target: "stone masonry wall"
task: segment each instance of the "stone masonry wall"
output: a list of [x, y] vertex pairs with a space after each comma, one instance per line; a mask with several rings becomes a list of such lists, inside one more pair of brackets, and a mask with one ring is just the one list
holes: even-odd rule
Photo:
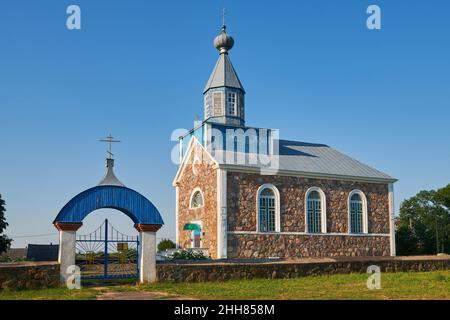
[[58, 263], [54, 262], [26, 262], [22, 263], [0, 264], [0, 289], [27, 289], [51, 287], [58, 286], [60, 282], [60, 268]]
[[[193, 221], [200, 220], [202, 223], [202, 248], [207, 249], [212, 258], [217, 258], [217, 252], [217, 174], [213, 163], [209, 157], [199, 145], [194, 145], [194, 149], [187, 161], [178, 183], [179, 190], [178, 205], [178, 222], [179, 242], [180, 248], [188, 248], [192, 247], [191, 241], [192, 237], [191, 232], [183, 230], [184, 225]], [[204, 197], [204, 205], [202, 208], [190, 209], [190, 200], [192, 193], [196, 188], [200, 188]], [[199, 160], [195, 161], [196, 175], [193, 171], [192, 165], [196, 154]]]
[[294, 235], [272, 234], [228, 234], [228, 258], [262, 258], [277, 257], [282, 258], [315, 257], [372, 256], [390, 256], [390, 238], [387, 236], [368, 236], [328, 235]]
[[275, 185], [280, 193], [280, 220], [281, 232], [305, 233], [305, 193], [311, 187], [320, 187], [326, 195], [327, 233], [335, 233], [344, 234], [343, 236], [319, 235], [280, 235], [228, 234], [228, 257], [232, 258], [277, 256], [286, 257], [360, 256], [365, 255], [390, 255], [389, 237], [357, 236], [344, 235], [348, 232], [348, 195], [352, 190], [357, 189], [363, 191], [367, 198], [368, 214], [368, 230], [370, 234], [389, 234], [389, 212], [388, 185], [384, 184], [282, 176], [263, 176], [256, 174], [246, 173], [228, 172], [227, 178], [228, 194], [227, 198], [228, 232], [256, 232], [257, 206], [256, 198], [258, 188], [262, 185], [268, 183]]
[[307, 261], [302, 261], [246, 263], [242, 262], [234, 263], [211, 263], [197, 264], [157, 263], [157, 270], [158, 281], [185, 282], [194, 282], [217, 281], [260, 278], [267, 279], [276, 279], [335, 274], [367, 273], [367, 268], [372, 265], [376, 265], [380, 267], [381, 272], [424, 272], [442, 270], [450, 270], [450, 257], [422, 256], [420, 257], [382, 257], [360, 258], [322, 259], [303, 259]]

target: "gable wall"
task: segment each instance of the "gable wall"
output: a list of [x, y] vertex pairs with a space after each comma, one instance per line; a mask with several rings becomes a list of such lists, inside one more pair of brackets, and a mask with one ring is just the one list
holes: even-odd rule
[[[183, 230], [184, 225], [193, 221], [198, 220], [202, 221], [202, 247], [208, 250], [211, 256], [215, 259], [217, 250], [217, 171], [214, 167], [214, 164], [198, 144], [194, 144], [193, 149], [178, 182], [179, 191], [178, 194], [178, 224], [179, 244], [180, 248], [191, 248], [191, 231], [187, 231]], [[195, 188], [200, 188], [204, 197], [204, 207], [190, 210], [190, 197]], [[201, 161], [196, 163], [197, 174], [193, 174], [192, 165], [196, 153]]]

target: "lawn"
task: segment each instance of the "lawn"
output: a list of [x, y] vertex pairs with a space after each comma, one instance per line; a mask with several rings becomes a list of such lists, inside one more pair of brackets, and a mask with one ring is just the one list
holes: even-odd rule
[[450, 299], [450, 271], [442, 271], [438, 272], [414, 273], [383, 273], [381, 277], [381, 290], [370, 290], [366, 288], [367, 274], [334, 275], [288, 279], [267, 280], [263, 279], [231, 281], [224, 282], [190, 283], [158, 283], [150, 285], [141, 285], [119, 283], [105, 287], [98, 288], [96, 284], [87, 284], [80, 290], [69, 290], [62, 288], [39, 290], [15, 291], [0, 291], [0, 299], [93, 299], [105, 292], [167, 292], [169, 297], [180, 296], [201, 299], [446, 299]]

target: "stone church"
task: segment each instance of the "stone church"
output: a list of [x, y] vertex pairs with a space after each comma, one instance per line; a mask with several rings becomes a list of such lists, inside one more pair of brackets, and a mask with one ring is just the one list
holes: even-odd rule
[[180, 165], [173, 183], [176, 190], [176, 240], [178, 248], [200, 248], [207, 251], [213, 259], [281, 258], [359, 256], [395, 256], [394, 207], [393, 185], [396, 179], [356, 160], [324, 144], [282, 140], [275, 129], [246, 126], [245, 111], [245, 91], [230, 60], [229, 53], [235, 42], [223, 26], [220, 34], [215, 38], [214, 43], [219, 52], [219, 58], [204, 89], [204, 120], [196, 122], [195, 128], [180, 138]]

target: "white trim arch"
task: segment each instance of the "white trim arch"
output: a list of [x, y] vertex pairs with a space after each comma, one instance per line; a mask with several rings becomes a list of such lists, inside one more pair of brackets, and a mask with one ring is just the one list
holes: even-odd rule
[[326, 196], [322, 189], [318, 187], [310, 187], [306, 192], [305, 194], [305, 198], [304, 202], [305, 206], [305, 232], [309, 234], [308, 217], [308, 202], [309, 194], [314, 191], [318, 192], [321, 198], [321, 233], [327, 233], [327, 216], [326, 211], [327, 207], [326, 200]]
[[273, 191], [275, 198], [275, 232], [279, 233], [281, 231], [280, 220], [280, 194], [277, 188], [272, 184], [262, 184], [258, 189], [256, 199], [256, 232], [263, 232], [261, 231], [260, 230], [260, 193], [266, 189], [269, 189]]
[[347, 200], [348, 222], [348, 234], [356, 234], [351, 232], [351, 211], [350, 213], [351, 207], [350, 203], [351, 201], [351, 197], [356, 194], [360, 195], [362, 202], [362, 217], [363, 215], [362, 224], [362, 234], [368, 234], [368, 209], [367, 200], [366, 196], [364, 192], [358, 189], [355, 189], [350, 192]]
[[[189, 201], [189, 209], [196, 209], [203, 208], [205, 205], [205, 199], [204, 195], [202, 191], [199, 187], [196, 187], [191, 193]], [[202, 199], [202, 205], [198, 207], [194, 207], [192, 206], [192, 202], [194, 195], [198, 192], [200, 192]]]

